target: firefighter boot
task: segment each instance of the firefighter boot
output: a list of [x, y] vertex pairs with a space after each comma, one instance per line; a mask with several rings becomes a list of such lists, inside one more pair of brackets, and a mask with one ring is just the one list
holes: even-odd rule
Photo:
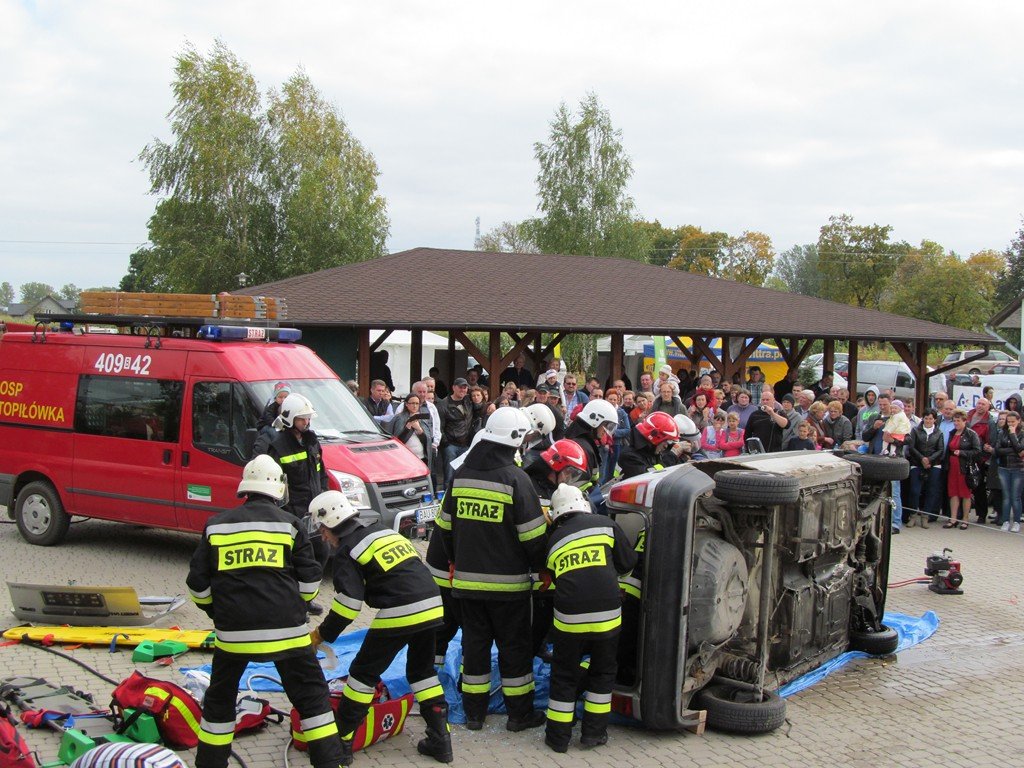
[[437, 761], [443, 763], [449, 763], [453, 761], [453, 755], [448, 722], [448, 708], [446, 704], [432, 704], [421, 707], [421, 712], [426, 724], [426, 737], [418, 742], [417, 750], [420, 754], [433, 757]]

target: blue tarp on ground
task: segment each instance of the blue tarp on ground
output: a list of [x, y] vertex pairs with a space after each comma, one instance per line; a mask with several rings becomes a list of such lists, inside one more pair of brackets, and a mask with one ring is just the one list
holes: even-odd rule
[[[919, 618], [897, 613], [886, 613], [884, 619], [886, 625], [896, 630], [900, 637], [898, 651], [902, 651], [930, 637], [937, 629], [940, 621], [934, 612], [929, 611]], [[465, 723], [465, 718], [458, 689], [459, 670], [462, 662], [461, 635], [457, 634], [449, 646], [444, 666], [439, 673], [449, 707], [449, 718], [451, 723]], [[783, 696], [789, 696], [813, 685], [853, 659], [870, 656], [863, 652], [849, 651], [782, 687], [778, 692]], [[366, 629], [343, 634], [331, 645], [338, 658], [338, 665], [325, 673], [328, 679], [344, 677], [366, 634]], [[242, 677], [240, 687], [260, 691], [282, 691], [273, 663], [250, 663]], [[405, 676], [406, 652], [402, 651], [381, 677], [393, 696], [400, 696], [411, 691]], [[538, 709], [546, 707], [548, 700], [550, 666], [534, 659], [535, 705]], [[504, 713], [504, 705], [501, 695], [496, 650], [492, 648], [492, 680], [489, 712]], [[193, 668], [209, 674], [210, 664]], [[262, 678], [249, 681], [254, 676], [264, 676], [269, 679]], [[181, 668], [182, 673], [190, 668]]]

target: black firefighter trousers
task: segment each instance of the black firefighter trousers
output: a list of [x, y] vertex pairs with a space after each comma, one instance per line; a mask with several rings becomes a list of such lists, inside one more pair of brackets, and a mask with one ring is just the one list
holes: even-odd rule
[[531, 630], [531, 602], [529, 591], [512, 599], [458, 599], [462, 612], [463, 673], [461, 687], [467, 720], [481, 722], [485, 720], [488, 708], [491, 674], [491, 643], [497, 643], [499, 668], [503, 695], [509, 720], [525, 720], [532, 716], [534, 699], [533, 660]]
[[[606, 735], [610, 716], [612, 691], [616, 675], [619, 632], [617, 628], [603, 633], [570, 633], [555, 629], [550, 684], [550, 698], [547, 712], [546, 735], [548, 741], [568, 747], [571, 735], [580, 683], [585, 677], [584, 710], [582, 724], [582, 737], [596, 739]], [[581, 662], [588, 653], [590, 657], [589, 665]]]
[[[286, 694], [301, 718], [302, 728], [308, 739], [309, 760], [314, 768], [336, 768], [342, 764], [343, 755], [337, 727], [329, 700], [329, 689], [317, 660], [314, 648], [310, 645], [294, 655], [273, 661], [279, 674]], [[234, 734], [236, 702], [240, 678], [250, 660], [261, 661], [266, 658], [226, 652], [215, 648], [212, 663], [211, 682], [205, 696], [195, 763], [196, 768], [226, 768]]]

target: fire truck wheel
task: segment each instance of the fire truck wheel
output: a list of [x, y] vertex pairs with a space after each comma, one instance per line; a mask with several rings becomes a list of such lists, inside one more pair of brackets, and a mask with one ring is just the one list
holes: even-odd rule
[[716, 485], [713, 492], [715, 497], [725, 502], [743, 506], [753, 506], [760, 507], [794, 503], [800, 499], [799, 479], [793, 477], [773, 474], [766, 472], [746, 470], [722, 470], [713, 475]]
[[713, 683], [699, 691], [695, 698], [695, 708], [706, 710], [708, 726], [715, 730], [731, 733], [746, 734], [768, 733], [777, 729], [786, 721], [786, 702], [776, 692], [766, 691], [761, 696], [754, 691], [737, 688], [724, 684]]
[[70, 517], [66, 514], [59, 496], [51, 484], [45, 481], [37, 481], [25, 485], [18, 494], [15, 509], [15, 516], [18, 529], [25, 540], [33, 545], [50, 546], [58, 544], [64, 539], [70, 524]]
[[850, 630], [849, 650], [862, 651], [874, 655], [886, 655], [894, 653], [898, 647], [899, 637], [896, 631], [882, 624], [881, 632], [869, 632]]

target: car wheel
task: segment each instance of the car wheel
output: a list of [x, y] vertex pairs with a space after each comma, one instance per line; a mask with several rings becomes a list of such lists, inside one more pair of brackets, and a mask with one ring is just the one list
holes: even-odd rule
[[58, 494], [49, 482], [37, 481], [28, 484], [22, 488], [17, 497], [15, 512], [16, 523], [19, 531], [25, 540], [33, 545], [50, 546], [58, 544], [64, 539], [70, 524], [70, 517], [66, 514]]
[[714, 475], [715, 487], [713, 492], [715, 497], [724, 502], [745, 506], [767, 506], [794, 503], [800, 499], [800, 487], [797, 478], [758, 471], [738, 470], [721, 470]]
[[860, 465], [862, 472], [862, 477], [869, 482], [880, 482], [906, 479], [909, 475], [910, 465], [906, 459], [899, 457], [890, 457], [855, 453], [843, 454], [844, 459]]
[[969, 370], [969, 374], [974, 375], [978, 375], [981, 373], [980, 369], [976, 368], [972, 368]]
[[888, 655], [895, 652], [899, 643], [899, 637], [897, 631], [882, 624], [882, 630], [877, 632], [850, 631], [849, 650], [861, 651], [873, 655]]
[[748, 734], [768, 733], [778, 729], [786, 720], [786, 702], [775, 692], [765, 691], [763, 695], [753, 691], [722, 684], [711, 684], [698, 692], [694, 700], [696, 707], [707, 711], [707, 725], [715, 730], [731, 733]]

